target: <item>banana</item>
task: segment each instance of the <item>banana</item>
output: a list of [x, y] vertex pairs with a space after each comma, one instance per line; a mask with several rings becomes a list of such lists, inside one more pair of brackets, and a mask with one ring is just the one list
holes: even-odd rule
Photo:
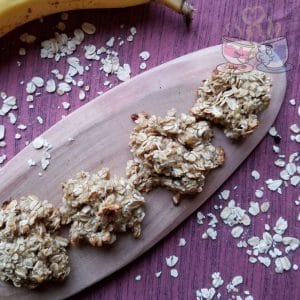
[[[0, 0], [0, 38], [4, 35], [17, 27], [22, 25], [30, 21], [52, 14], [65, 11], [84, 9], [105, 8], [120, 8], [144, 4], [152, 1], [150, 0]], [[191, 19], [193, 8], [186, 0], [155, 0], [182, 14], [189, 20]]]

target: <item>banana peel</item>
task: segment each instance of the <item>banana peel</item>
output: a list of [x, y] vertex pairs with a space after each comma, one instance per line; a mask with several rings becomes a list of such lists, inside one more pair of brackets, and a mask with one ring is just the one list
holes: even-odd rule
[[[82, 0], [0, 0], [0, 37], [1, 37], [16, 28], [30, 21], [56, 13], [73, 10], [90, 9], [96, 9], [121, 8], [145, 4], [152, 1], [150, 0], [88, 0], [90, 1]], [[193, 7], [185, 0], [156, 0], [156, 1], [185, 16], [187, 23], [189, 23], [191, 19], [193, 11]]]

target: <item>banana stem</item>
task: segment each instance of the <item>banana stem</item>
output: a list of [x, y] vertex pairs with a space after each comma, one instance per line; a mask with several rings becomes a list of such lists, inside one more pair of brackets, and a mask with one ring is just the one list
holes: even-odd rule
[[188, 25], [191, 22], [194, 10], [193, 6], [187, 1], [185, 0], [155, 0], [157, 1], [180, 13], [185, 16], [186, 22]]

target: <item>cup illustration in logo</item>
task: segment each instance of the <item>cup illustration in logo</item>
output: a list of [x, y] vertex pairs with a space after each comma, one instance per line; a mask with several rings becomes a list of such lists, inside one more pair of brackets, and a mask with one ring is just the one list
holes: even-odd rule
[[228, 37], [223, 37], [222, 53], [224, 58], [227, 60], [227, 63], [221, 64], [216, 68], [220, 71], [227, 73], [244, 73], [253, 70], [253, 66], [249, 62], [254, 58], [257, 51], [257, 48], [255, 44], [251, 42]]
[[258, 47], [258, 51], [256, 57], [259, 63], [256, 68], [261, 71], [269, 73], [277, 73], [286, 72], [292, 69], [293, 65], [286, 63], [288, 56], [288, 48], [287, 41], [285, 37], [280, 37], [261, 43]]

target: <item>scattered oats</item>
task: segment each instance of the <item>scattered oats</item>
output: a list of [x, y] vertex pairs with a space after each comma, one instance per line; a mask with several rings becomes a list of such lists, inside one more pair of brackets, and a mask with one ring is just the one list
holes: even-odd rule
[[288, 228], [288, 224], [286, 220], [284, 218], [280, 217], [276, 222], [276, 224], [274, 228], [273, 228], [276, 233], [281, 235], [284, 234], [285, 230]]
[[279, 180], [268, 179], [266, 182], [268, 189], [272, 191], [277, 191], [279, 189], [283, 182], [280, 178]]
[[63, 14], [62, 12], [60, 16], [61, 20], [65, 21], [68, 20], [69, 16], [69, 14], [65, 12], [63, 12]]
[[273, 145], [272, 148], [274, 153], [279, 153], [280, 151], [280, 150], [279, 146], [275, 145]]
[[47, 79], [46, 86], [45, 88], [48, 93], [54, 93], [56, 90], [56, 84], [54, 80], [53, 79], [49, 79], [48, 81]]
[[294, 133], [296, 133], [296, 134], [300, 132], [300, 129], [298, 125], [297, 124], [293, 124], [290, 126], [290, 130]]
[[129, 42], [132, 42], [134, 38], [133, 35], [129, 35], [127, 38], [128, 43]]
[[240, 241], [237, 243], [237, 247], [240, 248], [246, 248], [247, 246], [247, 242], [245, 241]]
[[66, 93], [71, 91], [71, 87], [68, 83], [64, 82], [60, 82], [58, 85], [57, 92], [58, 95], [62, 95]]
[[119, 42], [119, 46], [125, 45], [124, 44], [124, 40], [122, 40]]
[[34, 139], [33, 142], [33, 147], [36, 149], [42, 149], [40, 148], [44, 147], [45, 143], [45, 141], [42, 137], [38, 137]]
[[20, 133], [16, 133], [15, 136], [16, 141], [17, 140], [21, 139], [21, 137], [22, 137]]
[[257, 262], [257, 258], [252, 256], [250, 256], [248, 260], [249, 260], [249, 262], [253, 264]]
[[211, 227], [209, 227], [206, 232], [208, 237], [209, 237], [213, 240], [216, 240], [217, 236], [217, 231], [215, 230]]
[[156, 278], [159, 278], [161, 276], [162, 272], [160, 271], [155, 273]]
[[261, 190], [256, 190], [255, 192], [255, 196], [258, 198], [262, 198], [264, 194], [265, 193]]
[[88, 85], [87, 84], [84, 88], [84, 91], [87, 92], [90, 90], [90, 86]]
[[242, 224], [246, 226], [250, 225], [251, 221], [250, 217], [246, 214], [244, 210], [237, 206], [235, 206], [235, 201], [231, 199], [228, 203], [228, 206], [227, 206], [221, 211], [220, 216], [223, 220], [224, 223], [227, 224], [232, 227], [233, 226], [237, 224]]
[[184, 238], [180, 238], [179, 241], [178, 246], [183, 247], [186, 245], [186, 240]]
[[36, 37], [27, 33], [24, 33], [19, 37], [22, 42], [30, 44], [35, 42], [36, 38]]
[[251, 173], [251, 175], [255, 180], [259, 180], [260, 179], [260, 175], [258, 171], [257, 170], [253, 170]]
[[300, 243], [299, 239], [292, 237], [283, 237], [282, 239], [282, 243], [286, 246], [288, 247], [285, 248], [285, 252], [288, 253], [291, 251], [294, 251], [299, 247]]
[[208, 238], [208, 234], [205, 232], [204, 232], [201, 237], [203, 238], [201, 239], [207, 239]]
[[178, 257], [174, 255], [170, 255], [172, 256], [166, 258], [166, 262], [168, 267], [173, 267], [177, 264], [178, 260]]
[[57, 26], [56, 24], [56, 28], [60, 30], [60, 31], [64, 31], [66, 28], [66, 27], [65, 23], [61, 22], [58, 22]]
[[130, 28], [130, 33], [134, 36], [137, 32], [136, 27], [134, 27], [134, 26]]
[[98, 60], [96, 61], [100, 60], [100, 56], [96, 53], [97, 50], [95, 45], [88, 45], [84, 47], [85, 51], [85, 58], [89, 60]]
[[268, 257], [258, 256], [258, 260], [259, 262], [267, 267], [269, 267], [271, 264], [271, 259]]
[[210, 213], [208, 213], [207, 216], [211, 218], [210, 222], [207, 224], [212, 227], [216, 227], [217, 222], [218, 224], [218, 220], [217, 218], [214, 214]]
[[258, 213], [259, 215], [260, 210], [259, 203], [257, 202], [250, 201], [250, 206], [248, 210], [248, 211], [251, 215], [256, 216]]
[[32, 94], [35, 93], [36, 89], [36, 88], [35, 84], [31, 81], [27, 83], [26, 87], [26, 91], [28, 94]]
[[48, 159], [44, 157], [42, 157], [41, 161], [41, 165], [43, 170], [46, 170], [50, 163]]
[[290, 99], [289, 102], [292, 106], [295, 106], [296, 104], [296, 100], [294, 99]]
[[27, 162], [30, 167], [38, 165], [37, 164], [33, 159], [29, 159]]
[[145, 61], [149, 59], [150, 57], [150, 53], [148, 51], [144, 51], [140, 53], [139, 56], [141, 59]]
[[20, 124], [16, 127], [21, 130], [26, 130], [27, 128], [27, 126], [23, 124]]
[[84, 90], [80, 90], [79, 93], [79, 100], [83, 101], [85, 99], [86, 95]]
[[37, 116], [37, 120], [39, 124], [43, 124], [44, 122], [43, 118], [41, 116]]
[[289, 180], [290, 176], [287, 171], [288, 170], [282, 170], [280, 173], [280, 178], [283, 180]]
[[299, 268], [297, 264], [293, 264], [292, 268], [294, 269], [292, 270], [298, 270], [298, 268]]
[[300, 143], [300, 134], [297, 134], [295, 137], [295, 141], [298, 143]]
[[139, 66], [139, 67], [141, 70], [145, 70], [147, 68], [147, 64], [144, 62], [142, 62]]
[[43, 78], [36, 76], [34, 76], [31, 81], [35, 86], [40, 88], [44, 86], [44, 82]]
[[285, 161], [281, 159], [276, 159], [278, 160], [274, 161], [274, 164], [279, 167], [284, 167], [285, 165]]
[[109, 86], [110, 82], [111, 81], [107, 80], [105, 81], [104, 81], [103, 85], [105, 86]]
[[4, 141], [0, 141], [0, 148], [2, 148], [6, 147], [6, 142]]
[[275, 127], [271, 127], [268, 132], [270, 136], [271, 135], [273, 137], [277, 136], [278, 134], [278, 133]]
[[21, 56], [25, 56], [26, 54], [26, 49], [24, 48], [19, 48], [19, 55]]
[[33, 95], [27, 95], [26, 97], [26, 101], [29, 102], [33, 102], [34, 100], [34, 99]]
[[298, 110], [297, 111], [298, 117], [300, 117], [300, 106], [298, 106]]
[[277, 234], [277, 233], [273, 235], [273, 239], [274, 241], [280, 243], [278, 242], [282, 242], [282, 235], [281, 234]]
[[266, 231], [269, 231], [271, 228], [269, 224], [265, 224], [264, 227]]
[[231, 231], [231, 235], [235, 238], [239, 238], [242, 234], [244, 230], [243, 227], [239, 226], [234, 227]]
[[237, 276], [235, 276], [227, 286], [226, 288], [227, 288], [228, 293], [233, 292], [231, 291], [235, 292], [238, 292], [237, 286], [243, 283], [243, 277], [239, 275]]
[[0, 123], [0, 140], [3, 140], [5, 136], [5, 129], [4, 125], [1, 125]]
[[71, 77], [75, 76], [78, 72], [79, 75], [83, 75], [84, 69], [82, 65], [80, 65], [80, 60], [76, 57], [69, 57], [67, 60], [67, 62], [70, 66], [68, 71], [68, 75]]
[[275, 271], [278, 273], [283, 273], [283, 271], [287, 271], [291, 269], [291, 263], [289, 259], [285, 256], [281, 257], [279, 257], [275, 259]]
[[84, 85], [84, 81], [82, 80], [78, 80], [77, 82], [77, 86], [80, 87], [82, 87]]
[[221, 277], [220, 272], [215, 272], [211, 274], [212, 278], [212, 284], [214, 288], [217, 288], [223, 285], [224, 281]]
[[289, 162], [286, 166], [286, 171], [287, 171], [289, 175], [294, 175], [297, 171], [297, 167], [295, 163], [291, 162]]
[[81, 28], [85, 33], [90, 35], [95, 34], [96, 30], [96, 29], [95, 25], [92, 24], [87, 22], [83, 22], [85, 23], [82, 23]]
[[296, 186], [298, 186], [300, 183], [300, 176], [294, 175], [296, 176], [292, 176], [290, 180], [291, 185]]
[[119, 67], [116, 74], [118, 79], [121, 81], [126, 81], [130, 79], [131, 69], [129, 64], [124, 64], [122, 68], [122, 66], [119, 66]]
[[178, 273], [177, 269], [174, 268], [170, 270], [170, 274], [173, 278], [177, 278], [178, 277]]
[[6, 98], [5, 99], [3, 102], [3, 103], [12, 107], [14, 107], [16, 104], [16, 97], [14, 96], [10, 96]]
[[204, 218], [205, 220], [205, 215], [200, 211], [198, 211], [197, 214], [197, 223], [200, 225], [204, 224], [203, 223]]
[[214, 298], [216, 291], [213, 287], [209, 288], [203, 288], [199, 291], [200, 290], [196, 290], [196, 298], [197, 300], [201, 300], [205, 299], [210, 300], [214, 299]]
[[135, 278], [136, 281], [140, 281], [142, 277], [140, 276], [142, 275], [137, 275]]
[[8, 105], [3, 103], [3, 104], [0, 110], [0, 116], [4, 116], [5, 115], [12, 109], [12, 107]]
[[230, 190], [224, 190], [220, 193], [222, 198], [222, 199], [227, 200], [229, 199], [230, 194]]
[[106, 46], [111, 47], [115, 46], [114, 45], [115, 39], [115, 37], [112, 37], [106, 42]]
[[62, 105], [65, 110], [68, 110], [70, 108], [71, 104], [68, 102], [62, 102]]
[[7, 156], [4, 154], [2, 155], [0, 155], [0, 164], [1, 164], [6, 160]]

